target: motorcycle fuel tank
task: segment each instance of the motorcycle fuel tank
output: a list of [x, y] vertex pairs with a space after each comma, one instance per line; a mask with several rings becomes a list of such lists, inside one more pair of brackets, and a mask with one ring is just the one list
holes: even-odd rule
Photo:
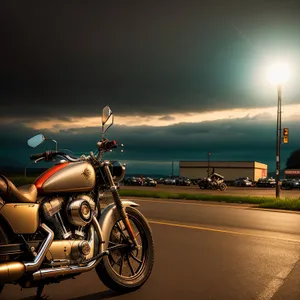
[[90, 191], [94, 188], [96, 181], [96, 175], [93, 166], [89, 163], [85, 161], [79, 162], [66, 162], [60, 163], [56, 165], [49, 169], [38, 177], [35, 182], [39, 194], [49, 194], [59, 192], [85, 192]]

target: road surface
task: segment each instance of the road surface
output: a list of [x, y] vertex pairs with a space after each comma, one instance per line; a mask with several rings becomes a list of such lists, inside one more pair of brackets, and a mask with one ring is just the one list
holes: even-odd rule
[[[208, 203], [201, 203], [190, 201], [179, 201], [151, 199], [133, 199], [141, 205], [140, 209], [148, 219], [153, 230], [156, 248], [156, 257], [154, 270], [148, 282], [138, 291], [125, 295], [118, 295], [108, 290], [99, 280], [95, 272], [83, 274], [73, 280], [66, 281], [56, 285], [50, 285], [45, 288], [45, 293], [50, 299], [89, 300], [103, 299], [122, 300], [151, 300], [155, 299], [174, 300], [181, 299], [193, 300], [218, 299], [243, 300], [253, 299], [262, 300], [274, 300], [285, 299], [292, 300], [300, 298], [300, 214], [265, 211], [249, 207], [245, 205], [227, 205]], [[6, 286], [0, 299], [7, 300], [21, 299], [26, 300], [32, 299], [36, 289], [20, 290], [18, 286]]]

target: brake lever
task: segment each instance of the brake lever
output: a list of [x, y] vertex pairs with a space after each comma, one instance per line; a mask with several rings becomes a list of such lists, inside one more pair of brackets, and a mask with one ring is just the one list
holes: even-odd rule
[[40, 157], [42, 158], [38, 158], [38, 159], [33, 162], [36, 163], [41, 160], [45, 159], [45, 157]]

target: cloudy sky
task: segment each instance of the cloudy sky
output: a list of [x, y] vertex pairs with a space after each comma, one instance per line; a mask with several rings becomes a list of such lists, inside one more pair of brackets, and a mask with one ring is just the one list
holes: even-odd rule
[[68, 148], [79, 153], [92, 151], [100, 137], [101, 109], [108, 104], [115, 114], [115, 123], [106, 136], [124, 144], [124, 152], [117, 151], [108, 157], [127, 161], [130, 172], [141, 171], [135, 167], [140, 163], [145, 172], [159, 171], [170, 173], [170, 161], [189, 160], [207, 160], [207, 151], [211, 152], [211, 160], [254, 160], [267, 163], [270, 171], [275, 168], [276, 113], [277, 90], [267, 80], [266, 71], [271, 64], [278, 61], [288, 61], [291, 71], [289, 80], [283, 87], [283, 103], [282, 126], [290, 129], [289, 143], [282, 146], [282, 168], [290, 152], [300, 148], [300, 54], [300, 1], [260, 0], [244, 1], [240, 0], [180, 1], [86, 1], [58, 2], [16, 1], [1, 1], [1, 45], [0, 92], [1, 98], [0, 121], [0, 165], [26, 164], [30, 153], [40, 152], [55, 146], [48, 141], [36, 149], [30, 149], [26, 142], [29, 137], [40, 132], [47, 137], [57, 140], [60, 148]]

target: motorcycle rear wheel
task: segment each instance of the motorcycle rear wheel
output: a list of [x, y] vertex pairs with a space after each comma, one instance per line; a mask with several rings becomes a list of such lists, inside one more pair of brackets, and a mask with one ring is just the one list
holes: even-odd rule
[[[131, 207], [127, 207], [126, 210], [130, 222], [136, 235], [139, 244], [143, 247], [138, 250], [128, 246], [130, 244], [128, 234], [122, 221], [119, 221], [110, 228], [110, 238], [108, 248], [112, 247], [116, 247], [121, 245], [125, 245], [125, 247], [113, 250], [111, 250], [109, 255], [104, 257], [96, 268], [97, 275], [100, 279], [109, 289], [122, 293], [130, 292], [140, 288], [148, 279], [152, 272], [154, 261], [154, 243], [151, 229], [146, 219], [138, 210]], [[124, 275], [123, 266], [129, 267], [129, 274]], [[138, 265], [136, 269], [133, 266]], [[138, 233], [135, 232], [137, 228]], [[141, 257], [138, 256], [142, 253]]]
[[[3, 229], [0, 224], [0, 245], [4, 245], [8, 244], [8, 238], [5, 233], [4, 229]], [[0, 261], [5, 261], [9, 258], [6, 256], [0, 256]], [[4, 288], [4, 284], [1, 284], [0, 282], [0, 295], [1, 293], [2, 292]]]
[[205, 183], [201, 182], [198, 184], [200, 189], [205, 189]]

